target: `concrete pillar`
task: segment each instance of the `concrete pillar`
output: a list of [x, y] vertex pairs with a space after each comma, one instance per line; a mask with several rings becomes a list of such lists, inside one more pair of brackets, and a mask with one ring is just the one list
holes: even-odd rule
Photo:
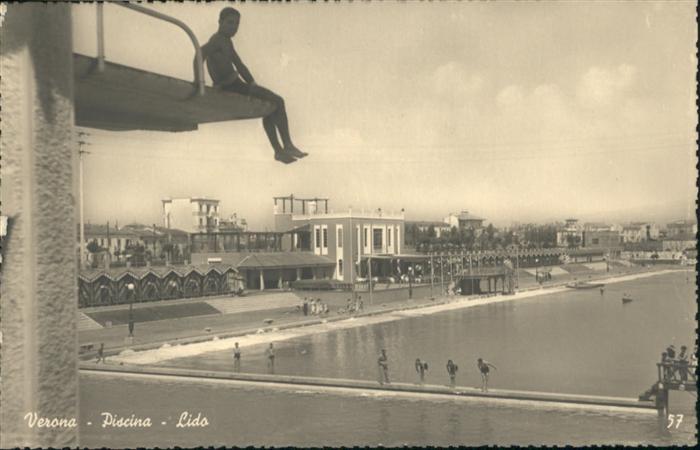
[[8, 216], [8, 229], [2, 249], [3, 260], [0, 284], [2, 347], [0, 358], [1, 375], [0, 392], [0, 447], [53, 447], [78, 446], [78, 428], [29, 428], [24, 418], [26, 414], [35, 412], [41, 417], [78, 419], [77, 321], [78, 265], [75, 249], [77, 229], [76, 205], [77, 189], [73, 174], [77, 166], [77, 147], [73, 132], [73, 90], [71, 9], [69, 4], [15, 4], [6, 4], [7, 11], [0, 32], [0, 51], [2, 106], [0, 117], [2, 128], [0, 147], [2, 188], [0, 194], [3, 215]]
[[264, 269], [260, 269], [260, 289], [261, 291], [265, 289], [264, 273]]
[[300, 268], [296, 268], [296, 280], [300, 280], [302, 277], [302, 269]]

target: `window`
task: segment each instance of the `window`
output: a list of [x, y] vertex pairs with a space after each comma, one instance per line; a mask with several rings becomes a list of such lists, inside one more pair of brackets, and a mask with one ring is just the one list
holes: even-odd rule
[[381, 251], [383, 246], [382, 242], [383, 230], [381, 229], [373, 229], [373, 249], [376, 251]]
[[599, 244], [599, 238], [593, 238], [592, 240], [592, 244], [596, 245]]
[[342, 248], [343, 246], [343, 230], [342, 226], [339, 226], [338, 230], [337, 228], [337, 246], [338, 248]]
[[320, 230], [321, 229], [317, 228], [315, 230], [315, 246], [316, 248], [320, 248], [321, 245]]
[[366, 247], [368, 246], [368, 228], [364, 228], [363, 241], [363, 246]]
[[339, 276], [341, 276], [342, 278], [343, 272], [343, 261], [344, 260], [340, 259], [338, 261], [338, 270]]
[[391, 228], [388, 228], [387, 231], [387, 246], [391, 247], [389, 246], [393, 245], [391, 243]]
[[322, 231], [323, 231], [323, 248], [327, 248], [328, 246], [328, 237], [327, 228], [324, 227]]

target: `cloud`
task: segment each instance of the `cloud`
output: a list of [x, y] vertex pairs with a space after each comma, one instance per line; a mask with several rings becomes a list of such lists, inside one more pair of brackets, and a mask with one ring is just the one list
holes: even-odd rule
[[280, 67], [282, 68], [286, 68], [292, 60], [292, 58], [288, 53], [282, 52], [280, 56]]
[[431, 81], [435, 90], [438, 94], [450, 96], [471, 96], [478, 92], [483, 88], [484, 82], [483, 78], [477, 74], [471, 73], [461, 64], [457, 62], [451, 61], [439, 67], [434, 71]]
[[637, 69], [634, 66], [623, 64], [614, 69], [605, 69], [597, 67], [592, 67], [582, 76], [577, 88], [577, 98], [580, 104], [587, 108], [593, 108], [606, 107], [611, 105], [621, 97], [635, 82]]
[[522, 104], [524, 96], [523, 91], [521, 87], [516, 85], [510, 85], [498, 92], [496, 99], [497, 104], [502, 107], [514, 107]]

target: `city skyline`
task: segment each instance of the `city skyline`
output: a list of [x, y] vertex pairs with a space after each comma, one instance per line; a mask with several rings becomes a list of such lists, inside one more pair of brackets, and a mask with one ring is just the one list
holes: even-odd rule
[[[241, 29], [233, 42], [258, 81], [285, 96], [295, 142], [312, 156], [287, 167], [273, 161], [259, 121], [205, 125], [197, 131], [175, 134], [148, 132], [114, 133], [89, 129], [90, 153], [85, 160], [86, 220], [159, 223], [161, 198], [203, 196], [221, 199], [224, 216], [236, 212], [254, 228], [271, 227], [273, 195], [330, 196], [333, 210], [405, 209], [407, 220], [436, 220], [451, 211], [467, 209], [500, 226], [514, 222], [550, 222], [572, 216], [585, 220], [670, 222], [695, 216], [695, 27], [691, 2], [672, 3], [590, 4], [470, 4], [334, 5], [326, 7], [237, 5], [242, 14]], [[107, 60], [190, 80], [192, 49], [181, 31], [107, 4], [105, 14]], [[186, 21], [203, 44], [215, 30], [220, 5], [163, 4], [149, 6]], [[74, 7], [74, 44], [78, 53], [94, 54], [94, 4]], [[143, 51], [134, 52], [136, 34], [141, 35]], [[156, 42], [168, 36], [168, 46]]]

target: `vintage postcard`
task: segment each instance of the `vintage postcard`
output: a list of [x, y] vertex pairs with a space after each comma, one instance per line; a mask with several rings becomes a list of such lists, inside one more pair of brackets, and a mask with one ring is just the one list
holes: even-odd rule
[[2, 447], [390, 446], [697, 445], [697, 284], [696, 3], [688, 1], [568, 2], [297, 2], [5, 4], [2, 11], [2, 323], [1, 396]]

